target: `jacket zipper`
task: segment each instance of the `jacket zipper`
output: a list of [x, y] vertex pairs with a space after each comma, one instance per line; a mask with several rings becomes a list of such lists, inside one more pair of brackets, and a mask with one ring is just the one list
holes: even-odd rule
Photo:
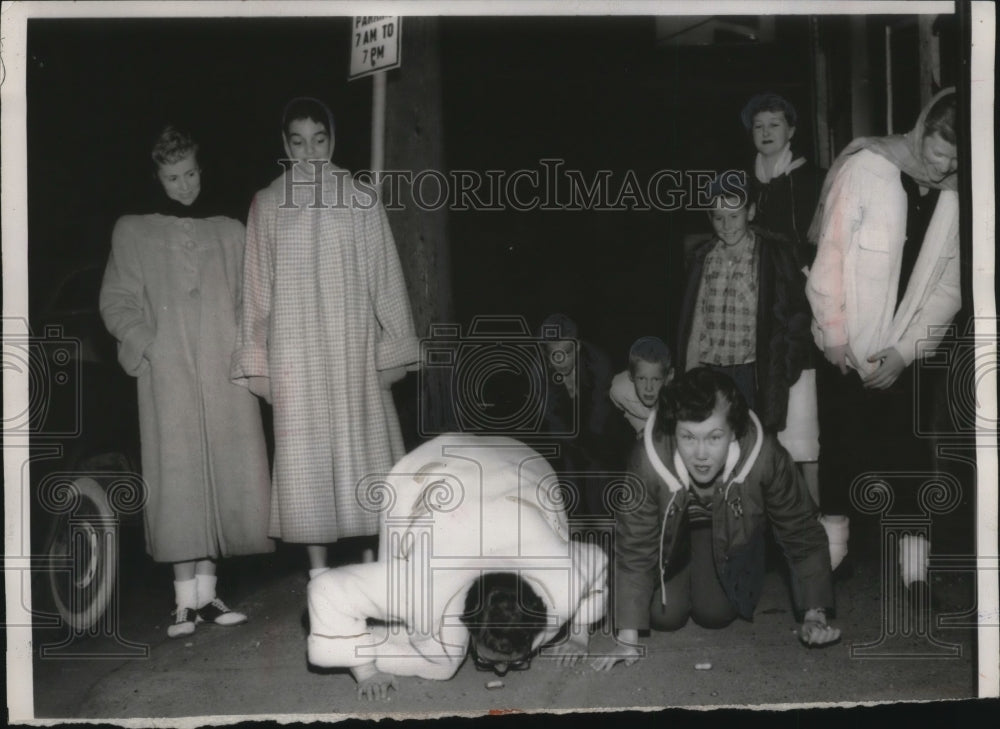
[[659, 551], [659, 567], [661, 590], [661, 601], [662, 605], [666, 606], [665, 575], [665, 567], [663, 563], [664, 539], [666, 532], [667, 522], [670, 516], [671, 511], [674, 507], [677, 492], [672, 492], [670, 500], [665, 511], [661, 529]]

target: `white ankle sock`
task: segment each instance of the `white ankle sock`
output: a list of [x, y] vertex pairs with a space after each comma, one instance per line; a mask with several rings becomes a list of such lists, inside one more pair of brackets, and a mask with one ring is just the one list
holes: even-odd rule
[[215, 575], [201, 574], [196, 574], [195, 578], [197, 586], [197, 609], [203, 607], [212, 601], [216, 596], [216, 586], [217, 578]]
[[909, 587], [914, 581], [927, 581], [929, 542], [924, 536], [915, 536], [906, 534], [899, 541], [899, 559], [902, 579], [905, 586]]
[[179, 608], [197, 609], [197, 604], [196, 579], [190, 579], [182, 581], [174, 581], [175, 595], [176, 606]]
[[849, 517], [840, 515], [823, 515], [819, 520], [827, 534], [829, 544], [831, 564], [831, 570], [836, 570], [848, 553], [849, 527]]

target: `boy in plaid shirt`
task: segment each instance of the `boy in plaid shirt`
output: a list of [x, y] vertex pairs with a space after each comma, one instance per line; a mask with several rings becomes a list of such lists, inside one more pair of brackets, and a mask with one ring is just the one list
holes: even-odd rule
[[683, 372], [704, 364], [731, 377], [767, 429], [777, 432], [785, 427], [789, 388], [795, 383], [808, 361], [811, 343], [809, 306], [805, 298], [803, 277], [787, 249], [750, 226], [756, 209], [749, 199], [744, 180], [728, 174], [723, 183], [712, 186], [708, 216], [715, 235], [693, 251], [688, 267], [688, 280], [682, 305], [677, 352], [678, 369]]

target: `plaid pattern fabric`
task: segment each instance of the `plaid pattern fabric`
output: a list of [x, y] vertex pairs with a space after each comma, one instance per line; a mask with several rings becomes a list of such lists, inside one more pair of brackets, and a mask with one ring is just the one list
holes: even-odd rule
[[240, 341], [233, 359], [232, 377], [269, 376], [274, 410], [275, 457], [272, 480], [271, 536], [298, 543], [325, 543], [352, 536], [376, 534], [379, 511], [358, 492], [367, 475], [387, 474], [405, 451], [391, 393], [380, 387], [377, 371], [416, 363], [419, 350], [401, 266], [384, 209], [361, 193], [362, 206], [349, 204], [355, 189], [346, 175], [328, 175], [323, 191], [325, 207], [311, 207], [316, 191], [311, 186], [295, 187], [292, 206], [280, 207], [287, 193], [284, 175], [256, 195], [249, 214]]
[[700, 363], [725, 366], [746, 364], [756, 360], [756, 325], [758, 294], [758, 258], [752, 233], [746, 240], [736, 246], [737, 251], [726, 251], [726, 245], [719, 241], [705, 257], [702, 282], [698, 295], [697, 307], [701, 326], [697, 334], [698, 359]]

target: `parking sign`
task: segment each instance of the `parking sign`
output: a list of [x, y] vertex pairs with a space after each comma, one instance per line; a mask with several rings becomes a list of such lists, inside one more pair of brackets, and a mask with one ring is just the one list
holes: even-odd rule
[[401, 21], [400, 16], [355, 16], [353, 25], [349, 79], [353, 80], [373, 73], [398, 67], [400, 63]]

